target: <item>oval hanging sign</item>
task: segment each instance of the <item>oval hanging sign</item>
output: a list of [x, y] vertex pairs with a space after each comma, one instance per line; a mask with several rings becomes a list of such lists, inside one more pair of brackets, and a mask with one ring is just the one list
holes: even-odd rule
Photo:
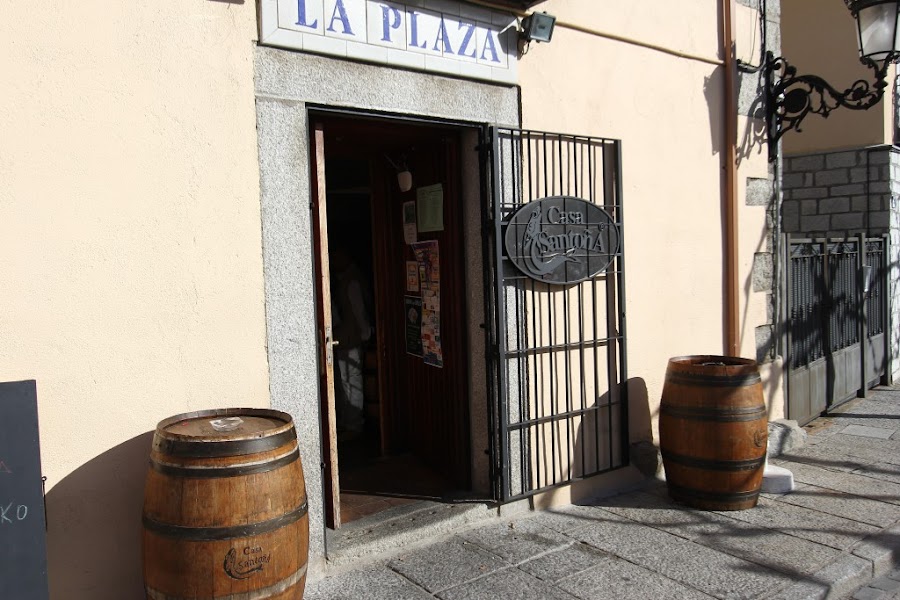
[[510, 216], [505, 237], [507, 255], [517, 268], [530, 278], [547, 283], [570, 284], [587, 280], [606, 270], [619, 250], [620, 236], [617, 225], [609, 214], [598, 206], [582, 199], [570, 196], [554, 196], [527, 203]]

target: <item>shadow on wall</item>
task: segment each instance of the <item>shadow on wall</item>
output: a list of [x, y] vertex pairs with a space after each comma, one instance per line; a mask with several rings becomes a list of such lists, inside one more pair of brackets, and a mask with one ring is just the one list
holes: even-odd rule
[[641, 378], [631, 378], [627, 381], [628, 399], [629, 443], [633, 444], [644, 441], [652, 442], [652, 417], [649, 404], [649, 396], [646, 381]]
[[[736, 150], [736, 160], [739, 168], [743, 161], [767, 152], [768, 142], [766, 128], [765, 101], [765, 86], [762, 71], [756, 71], [754, 67], [745, 65], [740, 68], [739, 73], [738, 93], [743, 96], [752, 93], [752, 101], [746, 106], [747, 100], [738, 99], [740, 115], [749, 117], [744, 126], [743, 132], [738, 131], [738, 146]], [[724, 140], [725, 122], [723, 114], [724, 76], [724, 67], [718, 66], [711, 75], [704, 78], [703, 90], [709, 111], [711, 143], [714, 156], [721, 152]]]
[[[563, 503], [577, 502], [594, 497], [618, 493], [636, 482], [633, 475], [623, 478], [620, 468], [594, 478], [591, 473], [608, 470], [622, 458], [621, 445], [623, 432], [616, 426], [617, 412], [609, 407], [609, 392], [598, 398], [599, 411], [596, 419], [586, 418], [569, 432], [559, 431], [557, 436], [543, 435], [542, 447], [535, 449], [537, 456], [531, 467], [531, 486], [544, 486], [555, 482], [554, 473], [563, 479], [575, 478], [570, 491], [557, 488], [545, 493], [539, 504], [547, 506]], [[646, 382], [640, 378], [631, 378], [626, 383], [628, 391], [628, 442], [632, 449], [631, 464], [642, 470], [634, 461], [645, 460], [633, 453], [635, 442], [652, 442], [651, 415]], [[565, 451], [568, 434], [572, 434], [571, 453]], [[558, 449], [550, 448], [558, 444]], [[580, 480], [587, 475], [587, 480]]]
[[141, 518], [145, 479], [153, 434], [151, 430], [113, 448], [84, 464], [54, 486], [46, 495], [48, 518], [47, 544], [48, 548], [48, 568], [51, 597], [69, 600], [121, 600], [125, 598], [142, 598], [144, 594], [141, 559]]
[[724, 74], [724, 68], [720, 66], [716, 68], [710, 76], [704, 78], [703, 92], [708, 106], [711, 141], [711, 147], [714, 155], [720, 154], [722, 151], [725, 127], [723, 114]]

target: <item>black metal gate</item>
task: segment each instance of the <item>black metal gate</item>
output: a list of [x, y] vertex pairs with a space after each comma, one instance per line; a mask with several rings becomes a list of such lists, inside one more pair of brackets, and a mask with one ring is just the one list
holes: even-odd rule
[[795, 239], [788, 236], [785, 245], [788, 255], [787, 283], [788, 405], [788, 417], [804, 424], [830, 408], [864, 392], [886, 377], [888, 354], [887, 323], [888, 237], [827, 240]]
[[485, 131], [483, 179], [489, 186], [484, 216], [486, 315], [490, 395], [495, 401], [491, 417], [493, 478], [497, 497], [504, 503], [628, 465], [624, 260], [621, 244], [606, 272], [586, 281], [568, 286], [552, 285], [524, 276], [506, 256], [503, 239], [510, 215], [526, 203], [543, 198], [562, 195], [578, 197], [603, 208], [622, 232], [621, 143], [615, 140], [493, 127]]

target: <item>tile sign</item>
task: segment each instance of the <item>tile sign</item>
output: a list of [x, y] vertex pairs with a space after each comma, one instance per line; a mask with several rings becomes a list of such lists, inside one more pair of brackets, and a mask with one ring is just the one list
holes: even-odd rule
[[443, 0], [426, 0], [408, 4], [378, 0], [260, 0], [260, 40], [262, 44], [419, 70], [512, 84], [516, 83], [517, 49], [516, 20], [514, 16], [480, 7]]

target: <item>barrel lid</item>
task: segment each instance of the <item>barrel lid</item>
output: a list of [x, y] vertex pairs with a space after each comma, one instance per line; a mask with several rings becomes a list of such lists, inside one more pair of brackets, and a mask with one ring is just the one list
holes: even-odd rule
[[758, 363], [754, 360], [740, 357], [712, 355], [691, 355], [670, 358], [668, 369], [683, 373], [702, 375], [730, 376], [745, 375], [759, 377]]
[[253, 439], [279, 434], [293, 427], [291, 415], [279, 411], [264, 409], [234, 408], [198, 411], [174, 416], [160, 422], [157, 427], [157, 434], [167, 438], [188, 441], [208, 441]]

